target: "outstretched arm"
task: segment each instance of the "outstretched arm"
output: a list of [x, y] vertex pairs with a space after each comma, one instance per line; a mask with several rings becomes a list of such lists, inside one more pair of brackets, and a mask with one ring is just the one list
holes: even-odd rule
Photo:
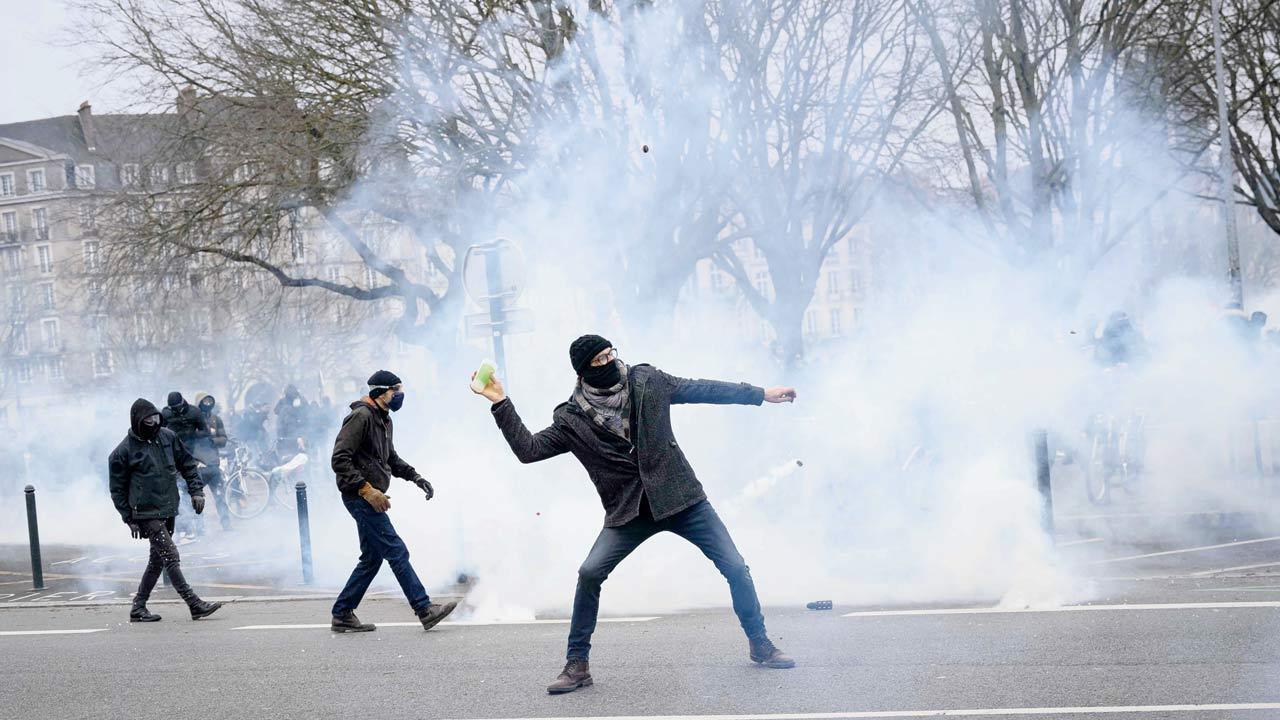
[[525, 464], [541, 461], [568, 452], [569, 448], [568, 439], [562, 430], [553, 425], [535, 434], [530, 432], [516, 411], [510, 399], [506, 397], [504, 388], [497, 377], [493, 376], [487, 386], [482, 390], [474, 392], [487, 398], [493, 403], [491, 408], [495, 421], [516, 457]]
[[794, 388], [784, 387], [773, 387], [766, 389], [744, 383], [731, 383], [713, 380], [681, 378], [662, 373], [675, 388], [670, 401], [674, 404], [729, 404], [760, 405], [764, 402], [776, 403], [794, 402], [796, 395]]

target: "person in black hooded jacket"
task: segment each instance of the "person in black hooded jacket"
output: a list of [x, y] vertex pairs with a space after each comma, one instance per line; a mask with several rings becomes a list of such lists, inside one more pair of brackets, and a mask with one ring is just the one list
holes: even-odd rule
[[150, 542], [150, 557], [132, 604], [130, 620], [134, 622], [153, 622], [162, 619], [146, 609], [146, 603], [162, 571], [168, 572], [171, 584], [188, 606], [193, 620], [207, 617], [221, 607], [221, 603], [209, 603], [201, 600], [187, 582], [181, 570], [178, 550], [172, 539], [179, 500], [177, 477], [179, 473], [186, 482], [194, 511], [198, 514], [203, 511], [205, 499], [196, 461], [173, 431], [161, 426], [161, 413], [150, 401], [140, 398], [133, 403], [130, 413], [131, 430], [110, 455], [108, 463], [110, 492], [114, 505], [135, 539], [144, 538]]

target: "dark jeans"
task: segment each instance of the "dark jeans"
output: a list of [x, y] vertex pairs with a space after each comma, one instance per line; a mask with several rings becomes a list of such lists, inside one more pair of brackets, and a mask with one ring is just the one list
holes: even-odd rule
[[430, 598], [409, 561], [409, 552], [403, 540], [399, 537], [386, 513], [377, 513], [362, 497], [343, 501], [348, 511], [356, 522], [361, 550], [359, 561], [333, 606], [332, 615], [337, 616], [356, 610], [369, 586], [378, 573], [384, 560], [389, 564], [405, 595], [415, 612], [423, 610], [430, 604]]
[[211, 495], [213, 502], [217, 510], [221, 526], [225, 530], [230, 529], [230, 515], [224, 493], [224, 479], [220, 467], [206, 465], [199, 468], [199, 474], [206, 489], [206, 503]]
[[751, 640], [765, 637], [766, 631], [763, 616], [749, 569], [733, 542], [727, 529], [709, 502], [705, 500], [661, 522], [646, 513], [619, 528], [603, 528], [587, 558], [580, 568], [568, 643], [568, 659], [588, 659], [591, 646], [590, 640], [596, 626], [602, 584], [616, 566], [647, 539], [663, 531], [673, 532], [697, 546], [728, 581], [734, 609], [744, 631]]
[[180, 559], [178, 550], [172, 539], [174, 527], [174, 518], [160, 519], [141, 520], [137, 523], [150, 544], [150, 557], [133, 602], [133, 609], [139, 609], [145, 606], [163, 570], [168, 572], [169, 581], [180, 597], [190, 605], [200, 600], [186, 580], [180, 568]]

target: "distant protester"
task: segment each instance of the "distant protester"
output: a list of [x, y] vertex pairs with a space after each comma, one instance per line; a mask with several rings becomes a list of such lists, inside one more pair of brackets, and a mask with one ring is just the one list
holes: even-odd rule
[[216, 399], [211, 395], [200, 393], [196, 396], [197, 407], [208, 431], [207, 434], [196, 439], [191, 448], [192, 453], [201, 463], [200, 474], [205, 486], [209, 488], [214, 499], [222, 529], [228, 532], [231, 528], [230, 514], [224, 494], [223, 476], [221, 470], [221, 456], [227, 446], [229, 439], [223, 422], [216, 410]]
[[332, 608], [331, 630], [341, 633], [373, 631], [376, 626], [359, 621], [354, 612], [385, 560], [389, 564], [409, 603], [425, 630], [430, 630], [454, 610], [457, 602], [438, 604], [432, 602], [411, 564], [407, 547], [386, 515], [391, 505], [387, 494], [392, 476], [407, 480], [418, 486], [430, 501], [434, 496], [433, 486], [398, 455], [394, 446], [391, 413], [400, 409], [406, 397], [400, 378], [390, 371], [379, 370], [368, 379], [369, 394], [350, 404], [350, 412], [343, 421], [335, 442], [331, 463], [344, 504], [356, 523], [361, 551], [359, 561]]
[[179, 472], [185, 481], [194, 511], [198, 514], [203, 512], [205, 501], [202, 484], [195, 459], [172, 430], [161, 426], [161, 413], [152, 403], [139, 397], [130, 408], [130, 431], [108, 458], [110, 494], [116, 509], [136, 540], [143, 537], [150, 542], [150, 556], [130, 610], [130, 622], [155, 622], [162, 618], [147, 609], [146, 604], [162, 571], [166, 572], [174, 589], [187, 604], [193, 621], [209, 616], [221, 607], [221, 603], [209, 603], [201, 600], [187, 582], [181, 570], [179, 552], [172, 538], [179, 501], [177, 485]]
[[569, 400], [553, 410], [553, 425], [535, 434], [529, 432], [496, 376], [479, 393], [491, 401], [493, 417], [518, 460], [528, 464], [571, 452], [585, 468], [605, 508], [604, 527], [580, 569], [569, 634], [566, 666], [547, 690], [552, 694], [567, 693], [594, 683], [589, 668], [590, 641], [596, 626], [602, 585], [616, 566], [647, 539], [661, 532], [673, 532], [697, 546], [727, 579], [734, 609], [749, 641], [749, 659], [771, 668], [791, 668], [796, 664], [769, 640], [751, 573], [677, 443], [671, 427], [671, 404], [751, 404], [795, 402], [796, 391], [788, 387], [759, 388], [748, 384], [677, 378], [649, 365], [626, 366], [608, 340], [598, 335], [584, 335], [570, 344], [570, 363], [578, 377]]
[[[181, 392], [173, 391], [168, 394], [166, 406], [161, 412], [163, 426], [173, 431], [186, 448], [199, 458], [197, 449], [210, 434], [204, 417], [198, 408], [189, 404]], [[177, 518], [176, 533], [177, 537], [193, 537], [203, 533], [203, 519], [182, 510]], [[180, 484], [179, 491], [185, 501], [186, 488]], [[183, 502], [182, 507], [190, 503]]]

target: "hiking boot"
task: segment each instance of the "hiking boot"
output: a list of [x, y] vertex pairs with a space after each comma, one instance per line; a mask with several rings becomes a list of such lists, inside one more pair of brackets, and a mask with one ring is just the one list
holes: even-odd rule
[[376, 630], [376, 625], [362, 623], [354, 613], [349, 611], [344, 614], [333, 616], [331, 624], [331, 630], [338, 633], [359, 632], [368, 632]]
[[215, 612], [222, 607], [222, 602], [217, 602], [209, 603], [198, 599], [196, 602], [190, 605], [191, 616], [193, 620], [198, 620], [207, 617]]
[[569, 659], [564, 668], [554, 682], [547, 687], [547, 693], [552, 694], [562, 694], [570, 692], [582, 687], [587, 687], [593, 685], [593, 680], [589, 670], [589, 662], [584, 659]]
[[457, 602], [450, 602], [443, 605], [432, 603], [426, 607], [416, 612], [417, 616], [422, 624], [424, 630], [430, 630], [451, 613], [457, 606]]
[[130, 617], [130, 622], [142, 622], [146, 623], [153, 622], [157, 622], [161, 620], [161, 616], [152, 613], [144, 606], [131, 608]]
[[781, 651], [767, 638], [752, 640], [750, 644], [750, 659], [754, 662], [775, 669], [785, 669], [795, 667], [795, 662], [792, 658]]

